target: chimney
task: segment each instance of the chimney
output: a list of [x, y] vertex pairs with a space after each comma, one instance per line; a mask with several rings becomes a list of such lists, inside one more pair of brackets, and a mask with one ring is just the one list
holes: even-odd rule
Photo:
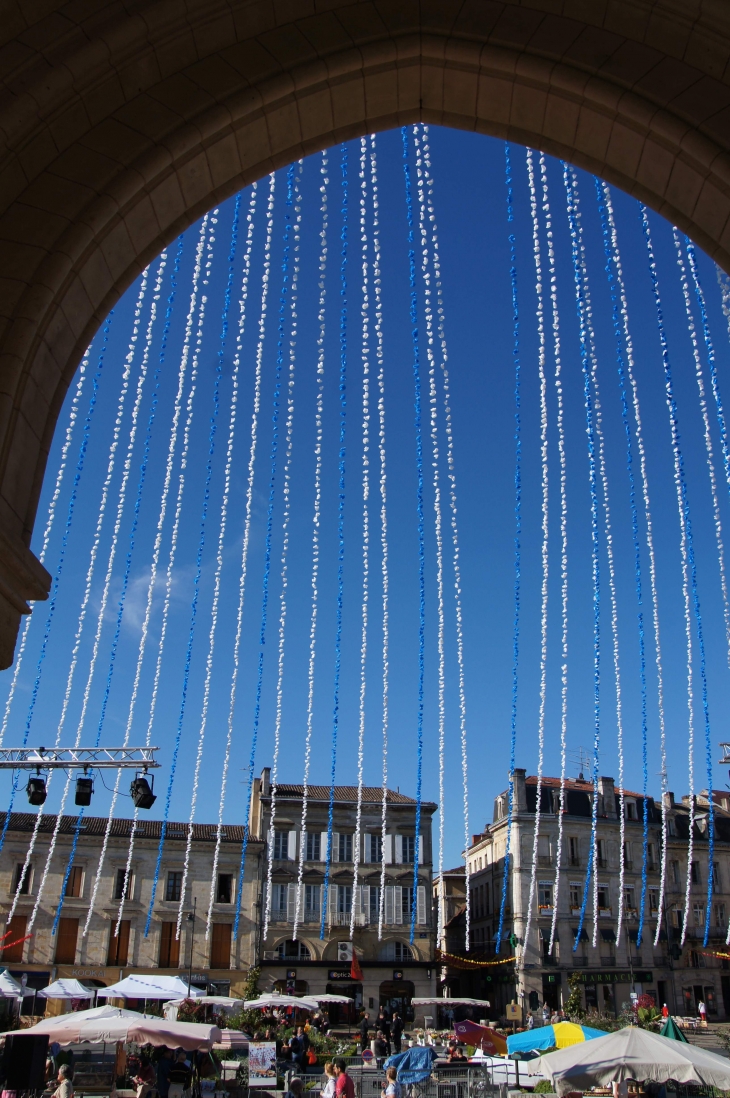
[[617, 819], [615, 789], [615, 785], [613, 777], [602, 776], [598, 778], [599, 802], [599, 813], [610, 819]]
[[662, 799], [664, 807], [668, 809], [673, 809], [675, 805], [674, 793], [670, 791], [664, 793]]
[[270, 785], [271, 767], [264, 767], [261, 772], [260, 787], [260, 795], [266, 797], [270, 795], [271, 787]]
[[523, 768], [515, 768], [514, 773], [513, 809], [515, 813], [526, 812], [527, 810], [526, 789], [525, 784], [526, 770]]

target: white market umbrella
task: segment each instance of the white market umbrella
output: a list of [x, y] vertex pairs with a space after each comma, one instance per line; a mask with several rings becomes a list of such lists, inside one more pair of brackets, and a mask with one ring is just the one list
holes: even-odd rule
[[131, 974], [117, 983], [98, 990], [97, 996], [106, 998], [113, 997], [143, 999], [155, 999], [166, 1000], [188, 998], [198, 999], [204, 996], [206, 992], [190, 986], [189, 992], [187, 982], [176, 976], [136, 974]]
[[699, 1047], [667, 1038], [655, 1033], [632, 1026], [601, 1037], [544, 1055], [527, 1063], [527, 1074], [541, 1074], [552, 1081], [558, 1095], [631, 1079], [664, 1082], [671, 1078], [677, 1082], [713, 1086], [725, 1091], [730, 1089], [730, 1060]]
[[[196, 1003], [204, 1005], [212, 1005], [224, 1009], [236, 1009], [244, 1004], [243, 998], [233, 998], [225, 996], [209, 995], [203, 995], [201, 996], [196, 996]], [[188, 997], [186, 994], [186, 997], [172, 1000], [166, 1005], [171, 1006], [180, 1007]]]
[[198, 1049], [209, 1050], [213, 1044], [221, 1039], [221, 1030], [216, 1026], [197, 1023], [177, 1023], [106, 1005], [88, 1010], [70, 1013], [46, 1019], [22, 1032], [32, 1034], [48, 1034], [50, 1040], [63, 1046], [76, 1043], [107, 1044], [119, 1042], [183, 1048], [190, 1051]]
[[74, 979], [59, 979], [37, 992], [38, 997], [66, 1000], [93, 999], [96, 990], [89, 988]]
[[436, 1005], [440, 1007], [470, 1006], [489, 1007], [490, 1003], [488, 1001], [465, 997], [427, 997], [423, 998], [414, 998], [410, 1001], [412, 1006], [417, 1006]]
[[246, 1009], [269, 1009], [295, 1007], [300, 1009], [314, 1011], [318, 1010], [318, 1002], [312, 998], [301, 998], [290, 995], [273, 993], [261, 994], [258, 999], [246, 1001], [244, 1005]]
[[350, 1004], [354, 1002], [353, 998], [345, 995], [333, 994], [310, 996], [308, 996], [318, 1004], [334, 1003], [341, 1004]]
[[7, 969], [0, 972], [0, 997], [5, 998], [22, 998], [24, 993], [21, 984], [11, 976]]

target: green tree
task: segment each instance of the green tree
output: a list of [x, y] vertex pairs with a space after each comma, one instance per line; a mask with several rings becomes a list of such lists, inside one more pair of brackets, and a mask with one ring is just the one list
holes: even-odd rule
[[564, 1007], [565, 1013], [569, 1020], [576, 1021], [580, 1021], [585, 1018], [586, 1013], [582, 1005], [581, 984], [579, 973], [571, 973], [568, 977], [568, 982], [570, 989], [570, 993]]

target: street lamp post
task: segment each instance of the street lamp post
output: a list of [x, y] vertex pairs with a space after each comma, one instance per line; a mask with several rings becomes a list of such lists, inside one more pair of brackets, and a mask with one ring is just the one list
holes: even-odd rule
[[187, 914], [187, 921], [192, 924], [190, 930], [190, 947], [189, 954], [188, 977], [188, 997], [190, 997], [192, 974], [193, 952], [193, 945], [195, 924], [197, 899], [194, 896], [193, 905], [193, 911]]

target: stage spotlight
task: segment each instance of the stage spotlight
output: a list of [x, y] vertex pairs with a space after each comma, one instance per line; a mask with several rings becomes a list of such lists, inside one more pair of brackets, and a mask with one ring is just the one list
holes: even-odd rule
[[154, 780], [152, 778], [152, 788], [145, 776], [137, 776], [132, 782], [130, 788], [130, 793], [135, 807], [145, 809], [151, 808], [157, 798], [152, 791]]
[[35, 777], [30, 777], [27, 784], [26, 791], [29, 803], [35, 806], [39, 806], [44, 804], [47, 798], [46, 783], [44, 779], [39, 776]]
[[93, 783], [93, 779], [85, 776], [83, 777], [78, 777], [76, 781], [75, 804], [78, 806], [89, 806], [91, 802], [91, 798], [94, 790]]

